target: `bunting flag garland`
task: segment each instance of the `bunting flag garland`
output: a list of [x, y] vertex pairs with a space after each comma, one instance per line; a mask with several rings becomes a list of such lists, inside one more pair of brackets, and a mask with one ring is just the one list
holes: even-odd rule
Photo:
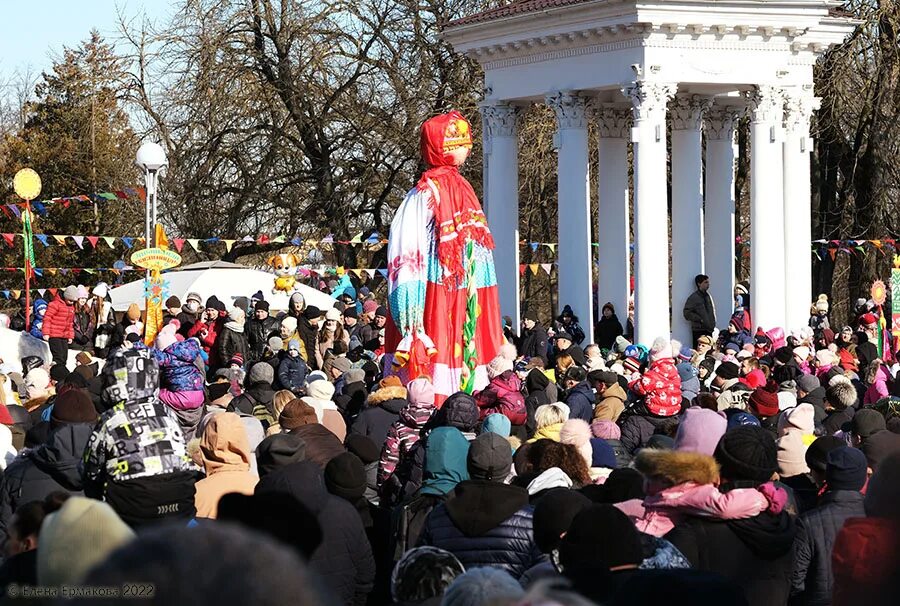
[[[31, 201], [31, 209], [41, 216], [47, 215], [49, 211], [48, 207], [59, 204], [66, 208], [70, 206], [72, 202], [89, 202], [94, 203], [98, 202], [137, 199], [144, 200], [146, 195], [144, 188], [140, 187], [126, 188], [112, 192], [103, 192]], [[17, 202], [0, 206], [6, 216], [14, 215], [18, 219], [27, 204]]]

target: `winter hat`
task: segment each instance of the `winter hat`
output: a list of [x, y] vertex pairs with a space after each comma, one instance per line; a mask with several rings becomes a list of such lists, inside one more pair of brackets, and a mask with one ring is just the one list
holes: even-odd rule
[[605, 439], [597, 438], [591, 438], [589, 442], [591, 449], [591, 458], [589, 466], [593, 468], [603, 467], [604, 468], [614, 469], [618, 467], [614, 450], [610, 444]]
[[365, 381], [365, 377], [366, 373], [363, 368], [352, 368], [344, 373], [345, 383], [349, 384], [352, 383], [361, 383]]
[[95, 408], [89, 395], [83, 389], [69, 389], [56, 397], [51, 413], [51, 423], [56, 424], [96, 423], [98, 416]]
[[591, 424], [591, 430], [594, 437], [606, 440], [619, 440], [621, 437], [621, 429], [614, 421], [594, 420]]
[[105, 299], [107, 295], [109, 290], [108, 285], [104, 282], [100, 282], [92, 289], [91, 293], [95, 296]]
[[440, 599], [454, 579], [464, 573], [465, 569], [453, 553], [431, 546], [420, 546], [406, 551], [394, 566], [391, 576], [391, 595], [395, 604], [430, 604]]
[[366, 300], [363, 305], [363, 312], [366, 314], [373, 314], [378, 308], [378, 303], [373, 300]]
[[496, 356], [490, 363], [487, 368], [488, 379], [492, 379], [499, 376], [504, 372], [513, 370], [513, 366], [511, 361], [505, 357], [501, 356]]
[[777, 394], [779, 410], [784, 411], [797, 407], [797, 399], [795, 394], [790, 391], [784, 389], [780, 385], [780, 390]]
[[713, 455], [720, 465], [722, 478], [733, 480], [747, 480], [763, 483], [769, 480], [778, 468], [778, 451], [774, 438], [767, 430], [757, 426], [743, 425], [727, 431], [720, 440]]
[[82, 351], [77, 353], [75, 357], [77, 363], [81, 365], [89, 365], [93, 363], [91, 356], [86, 351]]
[[135, 534], [119, 517], [113, 509], [105, 502], [79, 496], [73, 496], [66, 500], [58, 511], [46, 517], [41, 527], [37, 560], [37, 579], [40, 584], [56, 586], [81, 582], [91, 569], [105, 560], [110, 553], [134, 539]]
[[321, 310], [318, 307], [310, 305], [303, 311], [303, 316], [306, 320], [311, 321], [317, 320], [322, 314]]
[[279, 418], [279, 422], [283, 429], [290, 431], [299, 427], [318, 423], [318, 419], [315, 409], [300, 399], [298, 398], [291, 401], [286, 405]]
[[79, 297], [77, 286], [71, 285], [65, 288], [63, 292], [63, 297], [65, 301], [70, 302], [75, 302]]
[[484, 419], [481, 429], [482, 433], [492, 432], [505, 438], [509, 437], [511, 433], [511, 423], [508, 417], [499, 413], [492, 413]]
[[884, 430], [871, 435], [862, 445], [861, 449], [867, 458], [869, 465], [873, 470], [877, 470], [881, 462], [893, 453], [900, 452], [900, 434], [896, 434], [890, 431]]
[[256, 301], [254, 308], [257, 311], [264, 311], [268, 312], [270, 308], [270, 304], [263, 299]]
[[680, 380], [683, 384], [692, 379], [698, 377], [698, 369], [689, 363], [685, 362], [676, 365], [676, 369]]
[[656, 337], [650, 350], [650, 358], [652, 361], [656, 361], [668, 358], [670, 359], [674, 357], [672, 346], [670, 340], [663, 337]]
[[288, 335], [293, 334], [297, 329], [298, 324], [296, 318], [292, 316], [285, 316], [281, 321], [281, 327], [287, 331]]
[[336, 358], [332, 361], [332, 368], [338, 370], [342, 374], [347, 372], [351, 368], [352, 364], [350, 360], [345, 357], [341, 356]]
[[525, 591], [516, 579], [503, 569], [491, 567], [475, 567], [456, 577], [446, 590], [441, 601], [441, 606], [481, 606], [489, 604], [515, 604], [524, 596]]
[[816, 376], [803, 374], [797, 377], [796, 381], [798, 390], [805, 393], [809, 393], [821, 386], [819, 380]]
[[300, 352], [300, 341], [297, 339], [291, 339], [288, 344], [288, 350], [291, 351], [291, 350]]
[[881, 413], [873, 409], [862, 409], [855, 414], [850, 422], [849, 430], [864, 440], [879, 431], [886, 429], [886, 425], [884, 417]]
[[779, 413], [778, 398], [776, 394], [763, 388], [758, 388], [750, 394], [749, 403], [751, 409], [757, 416], [766, 417], [771, 417], [775, 416]]
[[289, 464], [305, 460], [306, 442], [299, 436], [289, 433], [281, 433], [266, 437], [260, 442], [256, 449], [257, 467], [260, 478], [279, 468]]
[[807, 448], [802, 436], [799, 432], [788, 432], [777, 440], [777, 446], [778, 450], [777, 457], [779, 474], [783, 477], [791, 477], [809, 472], [805, 457]]
[[509, 443], [506, 439], [494, 433], [490, 432], [482, 434], [472, 441], [467, 456], [467, 468], [472, 479], [502, 482], [509, 474], [512, 464], [512, 454]]
[[231, 387], [230, 381], [221, 381], [212, 383], [207, 388], [208, 398], [210, 402], [214, 402], [225, 396], [230, 391]]
[[637, 358], [633, 357], [627, 357], [623, 363], [624, 368], [627, 374], [632, 374], [640, 371], [641, 362]]
[[800, 346], [793, 349], [793, 356], [801, 362], [807, 361], [811, 353], [810, 347], [804, 346]]
[[365, 466], [379, 461], [381, 452], [380, 448], [372, 439], [360, 434], [351, 433], [346, 436], [345, 445], [348, 451], [358, 456]]
[[829, 307], [828, 298], [826, 294], [820, 294], [817, 299], [815, 303], [815, 308], [817, 311], [826, 312], [827, 314]]
[[168, 309], [177, 308], [181, 308], [181, 303], [177, 296], [173, 295], [166, 299], [164, 306]]
[[900, 500], [900, 452], [891, 455], [883, 460], [871, 478], [867, 487], [865, 501], [865, 510], [868, 517], [875, 517], [894, 518], [897, 514], [897, 504]]
[[128, 349], [117, 353], [107, 359], [101, 372], [102, 398], [108, 408], [121, 404], [143, 404], [157, 402], [159, 390], [159, 369], [157, 360], [151, 350], [145, 349]]
[[228, 316], [230, 321], [234, 322], [238, 324], [243, 324], [245, 320], [246, 315], [243, 309], [239, 307], [233, 307], [229, 312]]
[[542, 553], [549, 553], [559, 546], [562, 534], [566, 532], [577, 514], [591, 505], [591, 501], [579, 491], [561, 488], [556, 488], [548, 491], [537, 501], [533, 513], [533, 531], [535, 543]]
[[726, 381], [739, 378], [740, 372], [738, 365], [732, 362], [723, 362], [716, 368], [715, 373], [716, 375]]
[[430, 408], [434, 406], [435, 392], [433, 384], [426, 378], [421, 377], [407, 383], [407, 401], [412, 404], [418, 407], [425, 407]]
[[57, 384], [65, 381], [69, 374], [70, 374], [67, 368], [64, 364], [55, 364], [50, 368], [49, 375], [51, 381]]
[[343, 312], [343, 317], [348, 318], [358, 318], [357, 308], [352, 305], [345, 308]]
[[280, 336], [272, 336], [267, 340], [267, 345], [272, 352], [278, 352], [284, 349], [284, 343]]
[[319, 380], [309, 383], [306, 390], [309, 397], [321, 400], [330, 401], [335, 393], [335, 385], [328, 381]]
[[814, 429], [814, 418], [815, 410], [812, 404], [806, 403], [802, 403], [795, 407], [784, 411], [779, 417], [778, 422], [778, 434], [781, 436], [792, 430], [797, 430], [802, 434], [809, 435], [813, 433]]
[[827, 454], [825, 475], [827, 485], [830, 490], [843, 490], [860, 491], [866, 483], [868, 470], [866, 457], [860, 450], [847, 446], [842, 446], [831, 451]]
[[716, 446], [727, 428], [727, 418], [724, 413], [692, 406], [686, 410], [678, 427], [675, 438], [675, 450], [694, 452], [711, 455], [715, 452]]
[[591, 432], [590, 425], [582, 419], [574, 418], [566, 421], [562, 426], [560, 433], [560, 442], [564, 444], [569, 444], [574, 445], [582, 456], [589, 467], [591, 466], [592, 450], [590, 440], [593, 436]]
[[337, 322], [341, 322], [342, 315], [340, 311], [333, 307], [326, 311], [325, 316], [326, 321], [332, 320]]
[[556, 332], [556, 338], [557, 340], [562, 339], [567, 340], [571, 342], [574, 340], [571, 334], [564, 330], [563, 330]]
[[136, 303], [131, 303], [128, 307], [126, 313], [127, 320], [136, 321], [141, 318], [141, 313], [140, 309]]
[[77, 299], [87, 299], [90, 295], [88, 289], [83, 285], [78, 285], [76, 288], [77, 295]]
[[388, 317], [388, 313], [386, 307], [382, 306], [379, 306], [375, 311], [375, 316], [377, 317], [381, 316], [386, 318]]
[[161, 351], [163, 351], [176, 342], [176, 336], [177, 334], [175, 324], [168, 324], [162, 328], [158, 334], [156, 340], [156, 348]]
[[805, 459], [806, 464], [809, 469], [820, 473], [824, 473], [826, 468], [827, 455], [832, 450], [846, 445], [844, 439], [834, 436], [822, 436], [815, 439], [806, 450]]
[[272, 366], [266, 362], [256, 362], [250, 369], [248, 380], [250, 384], [263, 382], [271, 385], [274, 381], [274, 370]]
[[620, 335], [616, 337], [613, 347], [616, 353], [623, 353], [631, 344], [624, 336]]
[[644, 560], [643, 550], [639, 533], [627, 515], [613, 505], [605, 504], [593, 504], [576, 514], [565, 536], [560, 542], [559, 551], [559, 562], [564, 576], [575, 581], [575, 589], [579, 590], [579, 581], [587, 580], [585, 573], [606, 571], [614, 567], [639, 564]]
[[232, 356], [228, 362], [229, 366], [234, 365], [241, 367], [243, 367], [244, 363], [244, 356], [239, 352], [235, 352]]
[[[438, 413], [438, 419], [442, 420], [441, 424], [456, 428], [463, 432], [472, 432], [478, 423], [480, 416], [480, 411], [474, 397], [464, 392], [456, 392], [447, 398]], [[390, 377], [384, 381], [396, 377]]]
[[351, 502], [355, 502], [362, 498], [367, 487], [366, 471], [363, 463], [355, 454], [344, 452], [329, 460], [324, 469], [324, 476], [326, 487], [331, 494]]

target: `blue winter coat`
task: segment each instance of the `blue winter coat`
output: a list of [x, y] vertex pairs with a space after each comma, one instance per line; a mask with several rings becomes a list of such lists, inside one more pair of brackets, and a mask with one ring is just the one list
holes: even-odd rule
[[195, 361], [201, 354], [201, 349], [199, 343], [196, 339], [193, 338], [174, 343], [162, 351], [154, 348], [153, 352], [160, 366], [161, 386], [172, 391], [186, 392], [191, 391], [202, 391], [204, 387], [204, 377], [199, 368], [195, 365]]
[[593, 414], [595, 402], [595, 395], [593, 390], [586, 381], [577, 384], [569, 390], [565, 402], [570, 407], [570, 414], [569, 418], [578, 418], [584, 420], [589, 423], [593, 420]]
[[299, 356], [293, 357], [288, 354], [280, 363], [278, 369], [278, 379], [283, 389], [287, 389], [293, 391], [302, 388], [305, 384], [306, 377], [309, 371], [307, 366], [303, 359]]
[[47, 309], [47, 302], [41, 298], [37, 298], [32, 305], [32, 309], [31, 326], [29, 332], [31, 335], [39, 339], [43, 339], [43, 334], [42, 329], [44, 316]]

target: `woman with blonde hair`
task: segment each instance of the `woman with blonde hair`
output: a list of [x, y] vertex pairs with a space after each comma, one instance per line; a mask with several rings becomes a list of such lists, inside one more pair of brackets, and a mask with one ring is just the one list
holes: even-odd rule
[[282, 429], [279, 422], [280, 416], [287, 404], [292, 400], [296, 398], [295, 394], [289, 390], [283, 389], [276, 392], [273, 397], [273, 409], [275, 422], [270, 425], [266, 432], [266, 436], [269, 436], [282, 433]]
[[564, 423], [568, 420], [569, 414], [569, 408], [565, 403], [558, 402], [556, 403], [539, 406], [535, 412], [535, 416], [536, 430], [534, 436], [527, 443], [532, 443], [540, 439], [549, 439], [557, 442], [560, 441], [560, 432]]

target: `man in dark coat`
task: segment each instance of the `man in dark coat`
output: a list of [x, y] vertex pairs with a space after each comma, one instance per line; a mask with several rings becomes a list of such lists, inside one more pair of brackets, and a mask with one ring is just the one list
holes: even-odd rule
[[834, 580], [832, 569], [832, 549], [838, 533], [849, 517], [865, 517], [864, 498], [860, 492], [867, 479], [867, 463], [865, 455], [859, 449], [843, 446], [829, 452], [826, 458], [826, 492], [821, 496], [817, 507], [805, 513], [800, 517], [793, 547], [793, 570], [791, 586], [792, 604], [811, 606], [825, 606], [830, 605]]
[[[767, 511], [750, 518], [726, 521], [691, 516], [679, 523], [665, 536], [692, 564], [694, 569], [715, 572], [740, 585], [744, 589], [749, 606], [771, 606], [787, 604], [790, 591], [793, 564], [791, 554], [797, 526], [786, 510], [776, 514]], [[728, 430], [717, 445], [714, 456], [721, 469], [721, 490], [756, 487], [770, 480], [778, 468], [777, 449], [774, 437], [766, 430], [758, 426], [746, 425]]]
[[388, 377], [379, 382], [379, 388], [368, 396], [365, 409], [358, 415], [349, 428], [349, 433], [362, 435], [368, 437], [377, 445], [382, 445], [392, 424], [398, 420], [400, 412], [407, 403], [406, 397], [407, 393], [400, 380], [395, 377]]
[[690, 322], [692, 333], [692, 345], [696, 346], [698, 338], [703, 335], [711, 335], [716, 326], [715, 308], [708, 291], [710, 285], [708, 276], [700, 274], [694, 278], [696, 290], [689, 296], [684, 305], [683, 312], [684, 318]]
[[246, 328], [248, 347], [249, 362], [254, 362], [262, 359], [264, 351], [270, 337], [279, 335], [280, 325], [279, 321], [275, 318], [269, 315], [269, 303], [264, 300], [259, 300], [256, 304], [253, 318], [246, 323]]
[[467, 569], [479, 566], [490, 566], [504, 569], [517, 579], [526, 571], [544, 558], [534, 541], [533, 532], [533, 507], [529, 504], [527, 491], [522, 487], [503, 484], [512, 467], [512, 456], [509, 442], [494, 432], [487, 432], [472, 441], [467, 456], [467, 468], [471, 479], [459, 483], [446, 502], [437, 506], [428, 516], [419, 543], [444, 549], [454, 554]]
[[310, 370], [317, 370], [319, 369], [315, 354], [317, 350], [318, 331], [319, 329], [318, 321], [322, 313], [320, 309], [314, 306], [308, 306], [303, 312], [302, 317], [298, 319], [297, 331], [303, 342], [305, 349], [307, 358], [306, 362]]
[[307, 460], [287, 465], [264, 476], [256, 486], [255, 495], [278, 493], [287, 494], [295, 498], [315, 515], [323, 533], [323, 542], [313, 553], [309, 561], [310, 568], [318, 574], [339, 600], [340, 604], [363, 606], [374, 585], [375, 573], [375, 564], [370, 546], [359, 514], [349, 502], [328, 493], [322, 469]]
[[78, 467], [98, 416], [90, 397], [83, 389], [70, 389], [56, 397], [51, 414], [49, 440], [35, 449], [26, 450], [9, 465], [3, 474], [0, 484], [0, 538], [5, 538], [9, 522], [19, 506], [32, 501], [41, 501], [52, 492], [61, 491], [73, 494], [81, 494], [83, 485]]
[[589, 423], [593, 420], [593, 415], [595, 400], [595, 395], [593, 389], [587, 381], [587, 376], [585, 370], [579, 366], [572, 366], [567, 369], [563, 379], [567, 392], [565, 403], [569, 406], [570, 412], [569, 418], [576, 418], [584, 420]]
[[520, 344], [518, 353], [525, 358], [540, 357], [547, 363], [547, 344], [548, 338], [546, 329], [539, 324], [537, 313], [532, 310], [527, 310], [523, 315], [523, 322], [524, 328], [521, 333], [520, 340]]

